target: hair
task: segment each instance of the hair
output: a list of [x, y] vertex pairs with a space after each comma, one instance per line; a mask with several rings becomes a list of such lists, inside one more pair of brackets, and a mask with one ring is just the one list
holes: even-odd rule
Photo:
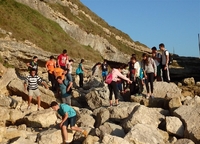
[[106, 58], [105, 60], [104, 58], [104, 62], [107, 62]]
[[74, 62], [74, 60], [72, 59], [70, 59], [69, 62]]
[[68, 52], [67, 51], [65, 48], [63, 51], [64, 54]]
[[62, 81], [62, 77], [60, 76], [59, 76], [55, 79], [59, 80], [57, 79], [61, 79]]
[[52, 101], [50, 105], [50, 107], [52, 107], [57, 105], [59, 104], [55, 101]]
[[149, 61], [149, 55], [145, 53], [144, 52], [142, 56], [143, 58], [146, 57], [146, 58], [147, 59], [143, 60], [145, 65], [148, 65]]
[[155, 46], [150, 49], [152, 50], [157, 50], [157, 48]]
[[135, 57], [136, 57], [136, 54], [134, 53], [130, 56]]
[[84, 61], [84, 59], [81, 59], [81, 63], [85, 62]]
[[39, 57], [35, 56], [32, 58], [35, 59]]
[[132, 58], [131, 56], [131, 62], [133, 60], [137, 61], [137, 59], [134, 55]]
[[159, 47], [165, 47], [165, 46], [162, 42], [161, 44], [160, 42]]
[[50, 59], [54, 59], [54, 56], [52, 55], [51, 54]]

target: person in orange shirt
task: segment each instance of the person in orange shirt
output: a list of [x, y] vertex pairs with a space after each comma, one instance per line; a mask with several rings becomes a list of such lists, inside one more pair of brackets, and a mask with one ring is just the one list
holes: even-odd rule
[[65, 71], [57, 65], [56, 66], [54, 69], [54, 75], [56, 83], [56, 90], [58, 93], [58, 86], [57, 77], [59, 77], [59, 75], [62, 79], [63, 81], [65, 78]]
[[46, 69], [48, 73], [48, 79], [51, 83], [52, 87], [52, 91], [56, 91], [56, 80], [54, 74], [54, 70], [56, 66], [56, 62], [54, 56], [50, 56], [50, 60], [47, 61], [45, 65]]

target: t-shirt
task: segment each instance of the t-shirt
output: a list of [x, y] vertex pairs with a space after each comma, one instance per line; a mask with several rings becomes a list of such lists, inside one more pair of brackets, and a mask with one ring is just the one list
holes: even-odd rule
[[60, 66], [66, 66], [66, 61], [68, 60], [68, 56], [63, 54], [60, 54], [58, 57], [58, 62]]
[[103, 63], [102, 66], [102, 71], [108, 71], [108, 65]]
[[32, 67], [33, 68], [28, 67], [29, 70], [34, 69], [37, 71], [38, 69], [38, 63], [33, 61], [29, 63]]
[[[156, 53], [156, 58], [157, 58], [161, 59], [162, 57], [163, 56], [159, 53]], [[159, 61], [156, 59], [154, 59], [154, 60], [156, 64], [156, 66], [159, 66], [161, 62], [157, 62]]]
[[55, 61], [50, 60], [46, 62], [46, 65], [48, 69], [49, 73], [51, 73], [52, 74], [54, 70], [54, 69], [56, 66], [56, 65]]
[[69, 118], [76, 116], [76, 113], [74, 109], [70, 106], [64, 103], [60, 104], [59, 108], [60, 107], [57, 112], [58, 112], [59, 115], [63, 116], [67, 113]]
[[136, 62], [134, 65], [134, 69], [138, 71], [137, 72], [136, 77], [139, 77], [140, 73], [140, 66], [139, 62]]
[[59, 84], [59, 86], [61, 93], [62, 97], [64, 98], [71, 95], [69, 93], [68, 94], [66, 90], [69, 85], [69, 83], [70, 81], [65, 79], [65, 81], [64, 79], [62, 84]]
[[37, 76], [39, 75], [32, 76], [30, 75], [26, 77], [25, 82], [28, 86], [28, 90], [36, 90], [38, 87], [38, 83], [39, 81], [41, 84], [42, 81], [41, 77]]
[[162, 52], [162, 65], [166, 65], [166, 55], [169, 56], [169, 52], [166, 50]]
[[65, 77], [63, 74], [64, 70], [58, 67], [57, 67], [55, 68], [54, 69], [54, 74], [56, 78], [59, 76], [61, 76], [64, 81], [64, 77]]

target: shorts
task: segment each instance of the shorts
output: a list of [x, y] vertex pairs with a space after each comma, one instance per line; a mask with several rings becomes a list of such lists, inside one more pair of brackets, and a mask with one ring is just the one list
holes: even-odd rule
[[37, 96], [37, 97], [41, 95], [40, 90], [38, 89], [34, 89], [36, 90], [30, 90], [28, 91], [28, 95], [32, 97], [33, 96]]
[[71, 106], [71, 96], [66, 96], [68, 97], [62, 97], [62, 102], [67, 104]]
[[76, 122], [76, 115], [73, 117], [69, 118], [65, 121], [63, 125], [65, 125], [67, 128], [69, 124], [71, 128], [72, 127], [75, 126]]
[[105, 77], [109, 74], [108, 73], [107, 71], [102, 71], [102, 76]]

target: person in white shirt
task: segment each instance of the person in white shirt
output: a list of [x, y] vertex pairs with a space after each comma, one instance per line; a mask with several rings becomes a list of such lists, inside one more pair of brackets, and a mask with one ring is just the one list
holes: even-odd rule
[[169, 65], [168, 67], [169, 61], [169, 52], [165, 49], [165, 45], [162, 43], [158, 45], [160, 46], [159, 47], [162, 52], [162, 62], [161, 60], [162, 67], [161, 65], [162, 69], [162, 73], [163, 81], [168, 82], [170, 82]]

